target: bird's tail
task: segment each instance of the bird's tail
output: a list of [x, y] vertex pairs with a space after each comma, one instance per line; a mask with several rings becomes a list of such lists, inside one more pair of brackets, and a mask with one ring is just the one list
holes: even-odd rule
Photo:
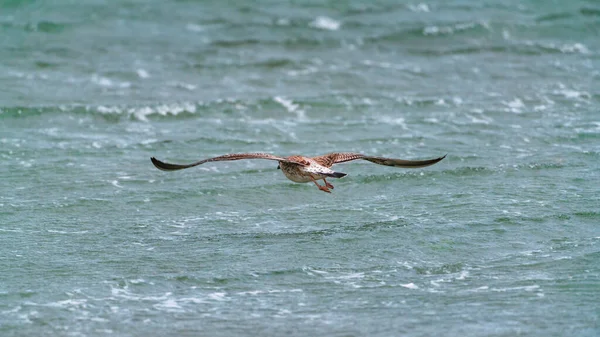
[[334, 172], [330, 173], [323, 174], [329, 177], [337, 178], [341, 178], [347, 175], [346, 173], [338, 172]]

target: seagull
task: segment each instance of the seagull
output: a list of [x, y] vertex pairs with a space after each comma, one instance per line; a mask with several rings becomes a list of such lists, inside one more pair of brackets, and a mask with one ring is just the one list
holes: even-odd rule
[[[419, 168], [429, 166], [437, 163], [446, 157], [446, 155], [434, 159], [422, 160], [408, 160], [371, 156], [358, 153], [331, 153], [315, 157], [309, 157], [297, 155], [285, 157], [281, 157], [265, 153], [238, 153], [234, 154], [228, 154], [202, 160], [189, 164], [175, 164], [163, 162], [151, 156], [151, 160], [155, 167], [164, 171], [174, 171], [194, 167], [209, 162], [242, 160], [245, 159], [263, 159], [275, 161], [279, 163], [277, 169], [281, 169], [285, 176], [293, 182], [302, 183], [312, 182], [322, 191], [329, 193], [335, 187], [326, 180], [328, 178], [341, 178], [347, 175], [346, 173], [338, 172], [331, 169], [334, 164], [358, 160], [364, 160], [381, 165], [406, 168]], [[325, 185], [320, 185], [316, 180], [323, 180]]]

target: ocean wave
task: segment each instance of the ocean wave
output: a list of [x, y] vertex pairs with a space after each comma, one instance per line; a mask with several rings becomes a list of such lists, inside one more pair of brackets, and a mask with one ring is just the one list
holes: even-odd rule
[[377, 35], [364, 38], [364, 41], [369, 43], [390, 42], [404, 42], [408, 40], [425, 39], [432, 37], [448, 35], [456, 35], [468, 33], [475, 34], [488, 34], [491, 30], [490, 24], [484, 21], [479, 22], [475, 21], [466, 21], [452, 24], [440, 25], [419, 25], [402, 29], [392, 32], [388, 32]]
[[162, 104], [142, 106], [125, 106], [85, 105], [68, 105], [28, 107], [24, 106], [10, 107], [0, 107], [0, 118], [28, 118], [36, 116], [52, 114], [63, 114], [86, 115], [103, 117], [108, 120], [118, 121], [122, 118], [146, 121], [152, 116], [161, 117], [177, 116], [182, 117], [193, 115], [202, 107], [206, 107], [205, 103], [198, 103], [185, 102], [181, 103]]
[[309, 25], [311, 27], [324, 30], [330, 30], [334, 31], [339, 29], [341, 26], [341, 22], [326, 16], [320, 16], [315, 19], [315, 20], [310, 22]]
[[478, 166], [467, 166], [458, 168], [441, 170], [417, 171], [383, 172], [381, 174], [361, 176], [352, 179], [357, 180], [362, 183], [385, 182], [391, 180], [406, 180], [407, 178], [420, 179], [427, 179], [429, 180], [433, 178], [445, 175], [465, 177], [474, 176], [489, 175], [498, 171], [497, 168]]
[[566, 43], [560, 44], [544, 42], [526, 41], [522, 44], [526, 47], [531, 47], [533, 51], [538, 51], [541, 53], [559, 53], [572, 54], [570, 53], [579, 54], [589, 54], [591, 53], [587, 46], [581, 43]]
[[568, 11], [558, 12], [546, 14], [541, 15], [536, 18], [536, 22], [550, 22], [557, 21], [566, 20], [574, 18], [578, 16], [589, 17], [596, 17], [600, 16], [600, 9], [596, 8], [587, 7], [583, 7], [576, 11]]
[[[78, 116], [100, 117], [108, 121], [118, 122], [124, 120], [148, 121], [152, 119], [169, 119], [182, 120], [201, 117], [205, 120], [217, 124], [222, 124], [224, 119], [259, 125], [272, 125], [276, 127], [287, 127], [294, 126], [298, 123], [337, 125], [341, 123], [347, 125], [370, 123], [377, 123], [394, 124], [406, 129], [405, 118], [384, 115], [380, 116], [363, 116], [358, 119], [322, 118], [315, 115], [309, 118], [306, 107], [319, 108], [324, 107], [346, 109], [349, 103], [356, 107], [363, 106], [370, 100], [362, 97], [359, 102], [353, 95], [337, 96], [337, 100], [328, 99], [324, 96], [306, 97], [294, 99], [276, 95], [275, 96], [248, 100], [231, 98], [194, 102], [190, 101], [141, 105], [67, 105], [45, 106], [10, 106], [0, 107], [0, 118], [29, 118], [37, 116], [55, 114], [72, 114]], [[391, 100], [410, 106], [419, 106], [440, 105], [440, 99], [432, 98], [405, 97], [386, 97], [382, 99]], [[251, 116], [247, 111], [253, 111]]]
[[556, 13], [544, 14], [539, 16], [536, 18], [536, 22], [557, 21], [571, 18], [576, 15], [574, 13], [566, 12], [558, 12]]
[[35, 22], [23, 22], [15, 21], [11, 20], [0, 23], [0, 27], [1, 27], [5, 30], [15, 29], [18, 30], [22, 30], [26, 32], [33, 33], [59, 34], [67, 29], [72, 27], [73, 25], [69, 23], [42, 20]]
[[454, 34], [467, 31], [474, 31], [478, 30], [483, 31], [489, 31], [490, 29], [489, 24], [485, 22], [462, 22], [451, 25], [437, 26], [438, 25], [427, 26], [422, 30], [423, 35], [445, 35]]
[[582, 7], [578, 12], [584, 16], [596, 17], [600, 17], [600, 8]]
[[531, 41], [505, 41], [503, 42], [491, 42], [487, 45], [469, 46], [461, 46], [445, 45], [440, 48], [416, 48], [409, 50], [410, 53], [420, 55], [438, 56], [449, 55], [463, 55], [472, 54], [495, 53], [503, 54], [528, 55], [559, 54], [590, 54], [592, 53], [586, 45], [577, 42], [564, 44], [559, 44], [547, 42]]
[[34, 32], [55, 33], [60, 33], [71, 25], [68, 24], [49, 21], [41, 21], [36, 23], [29, 23], [25, 25], [25, 30]]
[[463, 263], [455, 263], [451, 264], [445, 264], [434, 266], [412, 266], [412, 269], [418, 273], [416, 274], [429, 275], [434, 275], [455, 274], [460, 273], [464, 271], [466, 267]]
[[213, 40], [210, 44], [215, 47], [229, 48], [233, 47], [248, 46], [253, 46], [259, 44], [265, 44], [266, 41], [261, 40], [252, 38], [247, 38], [249, 39], [240, 39], [232, 40], [234, 39], [226, 40]]

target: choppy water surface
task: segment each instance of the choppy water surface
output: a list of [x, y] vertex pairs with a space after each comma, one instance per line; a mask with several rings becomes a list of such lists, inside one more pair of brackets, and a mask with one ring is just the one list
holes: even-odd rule
[[[600, 61], [600, 8], [595, 1], [546, 2], [534, 1], [331, 2], [327, 3], [257, 1], [238, 5], [218, 1], [70, 2], [3, 1], [0, 10], [0, 318], [1, 336], [154, 336], [313, 335], [336, 336], [433, 336], [437, 335], [498, 336], [598, 336], [600, 292]], [[293, 184], [269, 161], [221, 162], [173, 173], [158, 171], [149, 163], [150, 156], [174, 162], [189, 162], [226, 153], [258, 151], [284, 155], [348, 151], [410, 159], [430, 158], [449, 153], [444, 161], [426, 169], [404, 170], [353, 161], [336, 167], [349, 176], [335, 181], [333, 194], [321, 193], [313, 184]]]

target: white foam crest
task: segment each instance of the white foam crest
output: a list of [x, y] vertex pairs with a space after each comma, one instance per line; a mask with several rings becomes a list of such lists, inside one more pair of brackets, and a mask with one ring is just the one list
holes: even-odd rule
[[580, 43], [575, 43], [573, 44], [564, 44], [559, 47], [559, 50], [564, 53], [572, 53], [589, 54], [590, 52], [588, 48], [584, 45]]
[[27, 161], [22, 160], [18, 162], [20, 163], [19, 164], [26, 168], [32, 167], [34, 161], [32, 158], [31, 160]]
[[149, 116], [155, 114], [163, 116], [171, 115], [175, 116], [183, 112], [195, 113], [197, 110], [196, 104], [189, 102], [181, 102], [183, 103], [164, 104], [152, 107], [153, 106], [148, 106], [125, 108], [117, 106], [105, 106], [101, 105], [94, 108], [89, 106], [85, 107], [87, 111], [94, 110], [103, 114], [128, 114], [133, 116], [140, 121], [147, 121]]
[[276, 25], [283, 26], [288, 26], [292, 23], [291, 22], [288, 18], [278, 18], [275, 23]]
[[194, 91], [197, 87], [196, 85], [178, 81], [170, 81], [172, 82], [168, 82], [167, 85], [177, 88], [184, 89], [190, 91]]
[[[589, 123], [589, 126], [591, 127], [579, 128], [575, 128], [575, 131], [578, 133], [583, 133], [587, 132], [592, 133], [600, 133], [600, 121], [593, 121]], [[586, 152], [582, 149], [581, 150], [582, 152]]]
[[397, 261], [398, 264], [410, 270], [414, 269], [414, 267], [407, 261]]
[[287, 111], [291, 113], [295, 113], [298, 119], [303, 121], [306, 117], [305, 118], [305, 113], [303, 109], [300, 109], [298, 104], [294, 104], [293, 101], [279, 96], [276, 96], [272, 99], [276, 102], [282, 105]]
[[314, 274], [320, 274], [318, 275], [326, 274], [329, 272], [314, 269], [309, 267], [304, 266], [302, 269], [305, 272], [309, 275], [312, 276], [317, 276]]
[[212, 300], [219, 301], [226, 301], [227, 299], [227, 294], [224, 292], [215, 292], [214, 293], [210, 293], [207, 297]]
[[490, 117], [489, 117], [482, 115], [480, 116], [482, 117], [476, 117], [472, 115], [468, 114], [464, 114], [471, 120], [471, 123], [476, 124], [481, 124], [488, 125], [492, 123], [493, 123], [494, 120]]
[[392, 125], [400, 126], [403, 130], [408, 130], [408, 128], [406, 124], [405, 119], [401, 117], [393, 117], [385, 115], [378, 118], [378, 122], [385, 124]]
[[109, 88], [110, 87], [129, 88], [132, 84], [129, 82], [117, 82], [110, 79], [106, 77], [101, 76], [97, 74], [93, 74], [91, 77], [91, 82], [100, 86], [103, 87]]
[[172, 295], [171, 291], [159, 296], [145, 296], [137, 295], [129, 291], [128, 284], [123, 287], [117, 287], [111, 286], [111, 293], [114, 297], [127, 300], [140, 301], [149, 301], [164, 302], [168, 300]]
[[290, 310], [284, 309], [279, 309], [277, 315], [276, 313], [275, 317], [284, 317], [290, 315], [292, 312]]
[[19, 78], [24, 78], [28, 80], [34, 80], [41, 79], [45, 80], [49, 77], [45, 74], [37, 72], [31, 73], [25, 73], [17, 71], [11, 70], [9, 70], [8, 73], [11, 76]]
[[527, 46], [537, 47], [554, 51], [559, 51], [563, 53], [589, 54], [590, 50], [583, 44], [579, 43], [567, 44], [558, 45], [554, 43], [541, 43], [534, 41], [526, 41], [523, 43]]
[[203, 27], [200, 25], [193, 23], [189, 23], [186, 25], [186, 29], [189, 31], [194, 32], [200, 32], [204, 31], [204, 27]]
[[48, 233], [63, 234], [85, 234], [89, 232], [90, 231], [85, 230], [81, 231], [70, 231], [52, 230], [51, 229], [47, 230]]
[[[293, 131], [298, 124], [298, 122], [294, 120], [278, 120], [273, 118], [269, 118], [259, 119], [244, 115], [244, 118], [240, 119], [243, 123], [254, 125], [268, 125], [289, 137], [294, 140], [298, 139], [294, 131]], [[304, 120], [304, 115], [303, 113], [297, 118]], [[273, 147], [277, 147], [279, 146], [273, 143]]]
[[274, 99], [277, 103], [279, 103], [286, 108], [288, 112], [293, 112], [297, 110], [299, 106], [298, 105], [293, 103], [293, 101], [285, 99], [285, 98], [279, 96], [275, 96]]
[[465, 270], [462, 270], [458, 276], [455, 278], [458, 280], [463, 280], [467, 278], [469, 276], [469, 272]]
[[143, 79], [149, 78], [150, 76], [148, 72], [144, 69], [140, 69], [142, 68], [138, 69], [137, 68], [136, 72], [139, 77]]
[[580, 91], [567, 88], [564, 84], [560, 83], [559, 84], [559, 89], [552, 92], [553, 94], [562, 96], [568, 99], [589, 99], [591, 96], [588, 92], [584, 91]]
[[285, 293], [302, 292], [304, 291], [300, 289], [295, 288], [297, 289], [283, 290], [278, 289], [268, 290], [258, 290], [246, 291], [235, 293], [238, 295], [254, 295], [252, 296], [263, 294]]
[[217, 173], [221, 171], [216, 167], [214, 166], [202, 166], [204, 167], [199, 167], [198, 170], [209, 172], [213, 172]]
[[334, 31], [339, 29], [341, 27], [341, 23], [329, 17], [325, 16], [319, 16], [313, 21], [309, 23], [309, 26], [314, 28], [326, 30], [330, 30]]
[[180, 302], [184, 304], [190, 303], [195, 304], [204, 304], [211, 303], [205, 299], [194, 297], [185, 297], [187, 298], [182, 298], [177, 302]]
[[163, 115], [161, 116], [173, 115], [175, 116], [181, 113], [185, 112], [196, 113], [196, 108], [195, 104], [189, 103], [182, 103], [180, 104], [169, 104], [161, 105], [154, 107], [131, 108], [127, 111], [138, 119], [142, 121], [148, 121], [147, 116], [154, 114]]
[[449, 27], [428, 26], [424, 28], [423, 33], [425, 35], [436, 35], [449, 34], [453, 33], [454, 30], [450, 27]]
[[119, 188], [123, 188], [123, 186], [119, 184], [119, 181], [118, 180], [115, 180], [111, 181], [111, 184], [116, 187]]
[[469, 290], [467, 291], [471, 292], [480, 292], [489, 290], [489, 286], [482, 286], [477, 288]]
[[508, 107], [508, 111], [515, 113], [521, 113], [522, 111], [522, 109], [526, 107], [522, 100], [520, 98], [516, 98], [511, 101], [505, 102], [502, 103], [504, 104]]
[[153, 306], [154, 308], [169, 312], [182, 312], [184, 311], [182, 307], [178, 304], [177, 300], [169, 298]]
[[491, 288], [491, 291], [498, 292], [502, 292], [517, 291], [522, 290], [530, 292], [540, 289], [540, 286], [538, 285], [532, 285], [530, 286], [508, 287], [506, 288]]
[[422, 72], [421, 68], [415, 65], [405, 65], [397, 64], [386, 62], [381, 62], [369, 60], [363, 60], [361, 63], [364, 65], [372, 67], [377, 67], [385, 69], [391, 69], [405, 71], [409, 71], [415, 73], [420, 73]]
[[318, 72], [318, 68], [313, 66], [309, 66], [304, 69], [300, 70], [291, 70], [287, 71], [287, 74], [290, 76], [296, 76], [309, 75]]
[[423, 29], [423, 35], [448, 35], [457, 32], [465, 31], [471, 29], [478, 27], [482, 27], [489, 30], [489, 25], [485, 22], [468, 22], [466, 23], [460, 23], [450, 26], [428, 26]]
[[430, 10], [429, 6], [425, 3], [419, 3], [417, 4], [410, 4], [408, 5], [408, 9], [413, 12], [426, 12], [424, 13], [430, 12]]
[[410, 283], [404, 284], [400, 284], [400, 286], [410, 289], [419, 289], [419, 287], [413, 283], [412, 282]]
[[332, 276], [324, 277], [327, 279], [338, 279], [345, 280], [360, 279], [364, 278], [365, 274], [362, 272], [358, 272], [356, 273], [349, 273], [344, 275], [336, 276]]
[[[4, 315], [14, 313], [16, 313], [20, 311], [22, 307], [19, 305], [18, 305], [12, 309], [4, 310], [5, 311], [0, 311], [0, 314]], [[5, 294], [4, 292], [1, 294]]]
[[72, 310], [79, 309], [87, 307], [87, 300], [85, 299], [68, 299], [66, 300], [48, 303], [42, 306], [53, 307], [62, 308], [66, 308]]
[[102, 106], [102, 105], [96, 108], [97, 111], [104, 114], [119, 114], [123, 112], [124, 111], [120, 108], [115, 106], [111, 107]]

